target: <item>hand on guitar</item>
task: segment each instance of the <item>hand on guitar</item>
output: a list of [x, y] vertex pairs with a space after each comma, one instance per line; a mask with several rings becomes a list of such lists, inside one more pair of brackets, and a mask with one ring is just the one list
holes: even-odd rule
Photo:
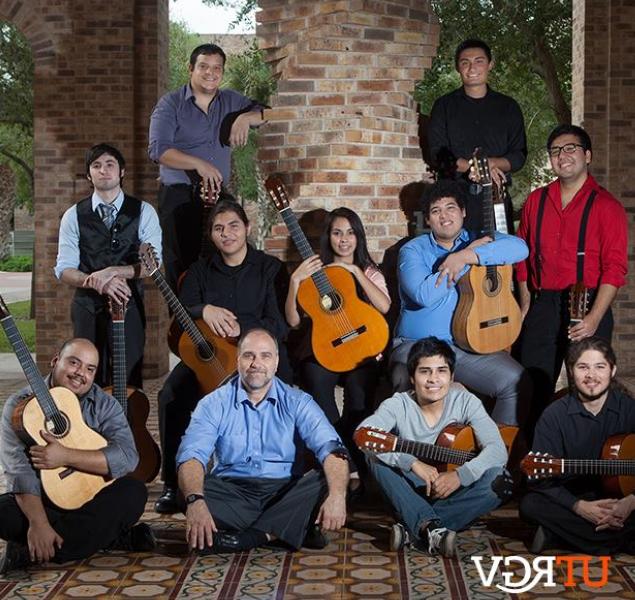
[[52, 527], [46, 518], [44, 521], [30, 522], [27, 534], [27, 542], [31, 561], [42, 563], [50, 561], [54, 558], [56, 550], [61, 548], [64, 540]]
[[109, 296], [114, 300], [121, 304], [125, 303], [131, 295], [131, 291], [125, 279], [118, 274], [118, 267], [109, 267], [94, 272], [87, 276], [83, 283], [83, 287], [88, 288], [92, 288], [100, 294], [105, 294]]
[[188, 505], [186, 512], [186, 540], [190, 548], [202, 550], [207, 546], [211, 548], [213, 541], [213, 533], [218, 531], [217, 527], [205, 501], [197, 501]]
[[446, 498], [459, 488], [461, 484], [458, 474], [454, 471], [442, 472], [432, 484], [432, 497], [437, 499]]
[[39, 445], [32, 445], [29, 450], [33, 466], [37, 469], [51, 469], [66, 466], [68, 461], [67, 456], [67, 448], [58, 441], [54, 436], [41, 429], [40, 434], [47, 443], [43, 446]]
[[[307, 279], [320, 270], [324, 266], [319, 256], [318, 255], [314, 255], [301, 262], [291, 276], [292, 283], [295, 284], [296, 289], [302, 281]], [[337, 266], [343, 266], [342, 264]]]
[[617, 501], [616, 499], [603, 499], [594, 501], [578, 500], [573, 507], [574, 512], [586, 520], [597, 526], [604, 520], [610, 517], [614, 506]]
[[596, 528], [596, 531], [601, 531], [607, 529], [622, 529], [626, 520], [627, 520], [635, 508], [635, 497], [631, 494], [616, 501], [611, 511], [610, 515], [601, 519]]
[[211, 305], [206, 305], [203, 310], [203, 318], [214, 334], [220, 337], [238, 337], [240, 334], [240, 326], [236, 316], [230, 311], [224, 308]]
[[437, 469], [417, 459], [412, 465], [411, 469], [414, 474], [426, 483], [426, 495], [430, 496], [433, 488], [433, 484], [439, 476]]
[[197, 164], [196, 170], [202, 181], [204, 186], [211, 190], [210, 197], [214, 195], [218, 191], [220, 191], [223, 178], [221, 172], [211, 163], [201, 159]]
[[[492, 182], [501, 190], [506, 183], [506, 174], [500, 167], [496, 165], [496, 159], [488, 158], [488, 164], [489, 174]], [[457, 162], [457, 170], [460, 172], [465, 172], [469, 169], [469, 179], [472, 181], [479, 182], [480, 178], [477, 170], [474, 164], [474, 160], [458, 159]], [[459, 161], [465, 161], [468, 166], [462, 170], [459, 165]]]
[[579, 322], [569, 327], [568, 336], [572, 342], [576, 342], [588, 337], [591, 337], [596, 332], [600, 319], [596, 319], [590, 312]]
[[456, 284], [461, 275], [464, 268], [468, 265], [478, 264], [478, 258], [473, 249], [492, 240], [487, 236], [474, 241], [466, 248], [457, 252], [450, 253], [441, 264], [438, 269], [438, 276], [435, 287], [439, 287], [443, 281], [447, 276], [447, 287], [449, 288]]

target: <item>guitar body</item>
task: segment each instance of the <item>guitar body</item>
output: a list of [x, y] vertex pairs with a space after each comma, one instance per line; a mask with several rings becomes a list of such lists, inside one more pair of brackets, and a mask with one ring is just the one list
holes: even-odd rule
[[[459, 299], [452, 323], [452, 333], [458, 346], [468, 351], [480, 354], [487, 354], [503, 350], [511, 346], [519, 335], [522, 321], [520, 309], [512, 293], [512, 278], [513, 270], [511, 265], [495, 266], [497, 282], [493, 290], [486, 266], [474, 266], [458, 281]], [[489, 267], [491, 273], [493, 268]]]
[[[621, 434], [609, 437], [604, 444], [601, 458], [605, 459], [620, 460], [635, 459], [635, 434]], [[614, 498], [623, 497], [635, 493], [635, 476], [606, 476], [603, 480], [603, 485], [605, 490], [609, 497]]]
[[355, 368], [368, 359], [378, 355], [384, 350], [388, 342], [389, 333], [387, 322], [375, 308], [358, 297], [353, 275], [343, 267], [330, 266], [323, 269], [335, 292], [334, 296], [321, 296], [315, 283], [310, 279], [304, 280], [299, 286], [297, 298], [299, 304], [312, 320], [312, 347], [316, 360], [327, 369], [336, 372], [346, 372]]
[[[437, 438], [436, 445], [455, 450], [460, 450], [473, 453], [476, 449], [476, 444], [472, 428], [466, 425], [450, 424], [443, 429]], [[438, 471], [454, 471], [460, 466], [459, 464], [443, 463], [436, 463]]]
[[195, 372], [202, 393], [207, 394], [215, 389], [235, 373], [237, 366], [237, 341], [233, 338], [222, 338], [215, 335], [203, 319], [195, 320], [196, 326], [213, 350], [213, 357], [203, 357], [198, 348], [188, 334], [184, 333], [180, 338], [178, 344], [179, 355], [184, 363]]
[[[81, 507], [105, 487], [111, 484], [114, 480], [106, 480], [103, 476], [86, 473], [69, 468], [63, 467], [54, 469], [44, 469], [40, 471], [42, 485], [47, 496], [56, 506], [66, 510], [73, 510]], [[68, 423], [65, 433], [58, 438], [59, 442], [67, 447], [84, 450], [100, 450], [107, 446], [107, 442], [101, 435], [86, 425], [83, 419], [78, 399], [71, 391], [61, 387], [51, 388], [50, 392], [60, 413], [65, 416]], [[41, 430], [49, 431], [43, 411], [34, 396], [18, 404], [13, 415], [13, 426], [17, 434], [28, 444], [35, 443], [42, 445], [47, 444], [40, 435]]]
[[[127, 394], [127, 419], [132, 432], [139, 458], [139, 462], [135, 470], [128, 475], [146, 483], [152, 482], [158, 474], [161, 466], [161, 453], [158, 446], [147, 429], [147, 421], [149, 413], [149, 401], [144, 392], [140, 389], [128, 386], [126, 390]], [[113, 395], [113, 388], [104, 388], [105, 393]]]

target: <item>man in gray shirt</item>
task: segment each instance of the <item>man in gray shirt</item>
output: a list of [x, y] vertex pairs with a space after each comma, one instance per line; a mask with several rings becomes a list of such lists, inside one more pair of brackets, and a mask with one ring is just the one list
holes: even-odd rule
[[504, 491], [494, 491], [505, 487], [504, 467], [507, 461], [507, 452], [497, 426], [487, 414], [480, 400], [460, 386], [452, 385], [455, 360], [455, 354], [447, 343], [434, 337], [428, 337], [416, 342], [408, 355], [407, 368], [414, 389], [407, 392], [398, 392], [383, 402], [373, 414], [359, 425], [396, 433], [400, 438], [434, 445], [440, 433], [449, 424], [470, 425], [479, 448], [478, 454], [453, 471], [439, 472], [436, 467], [410, 454], [394, 452], [368, 456], [372, 473], [395, 510], [400, 521], [392, 527], [391, 550], [396, 551], [412, 541], [415, 548], [448, 557], [454, 556], [456, 533], [474, 520], [499, 506]]
[[[136, 468], [138, 456], [131, 430], [121, 407], [116, 400], [102, 391], [94, 382], [99, 357], [95, 346], [87, 339], [75, 338], [65, 343], [51, 361], [52, 370], [46, 381], [49, 388], [64, 387], [78, 397], [82, 416], [86, 424], [105, 438], [106, 446], [98, 450], [82, 450], [67, 447], [46, 431], [39, 432], [46, 443], [42, 445], [27, 445], [17, 434], [12, 425], [16, 408], [20, 402], [32, 396], [31, 387], [25, 388], [6, 401], [0, 423], [0, 462], [5, 474], [7, 493], [0, 495], [0, 538], [8, 542], [0, 567], [0, 573], [26, 567], [31, 563], [52, 561], [59, 563], [86, 558], [101, 549], [110, 548], [144, 551], [154, 548], [152, 532], [146, 524], [135, 524], [143, 512], [148, 492], [142, 482], [124, 476]], [[115, 479], [79, 509], [62, 510], [50, 501], [42, 488], [39, 471], [60, 467], [100, 475], [107, 479]]]

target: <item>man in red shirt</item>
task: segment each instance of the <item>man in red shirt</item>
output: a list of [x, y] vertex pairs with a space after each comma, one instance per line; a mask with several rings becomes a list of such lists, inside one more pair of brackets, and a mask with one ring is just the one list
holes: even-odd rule
[[[518, 234], [529, 246], [530, 256], [516, 266], [519, 285], [521, 310], [524, 319], [520, 342], [520, 362], [531, 374], [534, 381], [533, 423], [551, 400], [568, 344], [596, 335], [610, 341], [613, 325], [611, 306], [619, 287], [624, 286], [627, 269], [627, 220], [624, 206], [589, 174], [592, 152], [590, 136], [581, 128], [573, 125], [560, 125], [548, 137], [547, 148], [552, 168], [558, 178], [547, 186], [533, 191], [523, 207]], [[569, 288], [579, 282], [590, 290], [591, 303], [586, 314], [579, 322], [572, 322], [569, 315]]]

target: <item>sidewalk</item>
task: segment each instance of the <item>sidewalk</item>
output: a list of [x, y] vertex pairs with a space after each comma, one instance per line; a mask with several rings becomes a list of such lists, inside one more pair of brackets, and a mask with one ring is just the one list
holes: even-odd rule
[[0, 272], [0, 292], [6, 304], [18, 301], [29, 300], [31, 293], [31, 283], [32, 273], [28, 272], [26, 273], [4, 272]]

